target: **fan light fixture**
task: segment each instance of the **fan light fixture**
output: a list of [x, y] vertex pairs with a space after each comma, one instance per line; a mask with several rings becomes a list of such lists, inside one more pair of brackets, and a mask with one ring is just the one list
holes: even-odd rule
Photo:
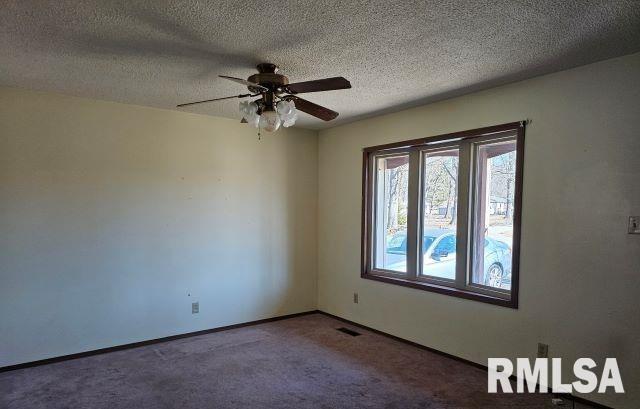
[[244, 101], [239, 103], [239, 110], [244, 120], [251, 126], [262, 129], [269, 132], [277, 131], [281, 125], [285, 127], [293, 126], [298, 118], [298, 114], [293, 101], [280, 100], [277, 104], [270, 106], [264, 106], [260, 102], [252, 101]]
[[295, 125], [298, 115], [298, 110], [324, 121], [332, 121], [339, 113], [299, 97], [298, 94], [315, 92], [348, 89], [352, 87], [350, 82], [342, 77], [334, 77], [317, 80], [289, 83], [288, 77], [279, 73], [276, 65], [269, 63], [262, 63], [257, 66], [258, 73], [252, 75], [246, 79], [220, 75], [220, 77], [246, 86], [250, 93], [232, 96], [185, 103], [176, 106], [180, 108], [204, 103], [239, 98], [259, 98], [252, 101], [244, 101], [239, 104], [239, 109], [242, 116], [242, 122], [246, 122], [250, 125], [259, 129], [258, 136], [262, 129], [269, 132], [277, 131], [281, 126], [288, 127]]

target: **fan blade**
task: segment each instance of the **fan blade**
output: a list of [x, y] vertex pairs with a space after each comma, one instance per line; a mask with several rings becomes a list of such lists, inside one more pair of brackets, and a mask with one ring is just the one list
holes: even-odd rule
[[311, 102], [298, 97], [288, 95], [282, 99], [293, 100], [297, 109], [311, 115], [316, 117], [325, 121], [329, 121], [335, 119], [339, 114], [334, 111]]
[[335, 77], [318, 80], [301, 82], [290, 84], [284, 87], [287, 92], [293, 94], [323, 91], [345, 89], [351, 88], [351, 85], [349, 81], [342, 77]]
[[231, 77], [227, 76], [219, 75], [219, 77], [233, 81], [262, 91], [268, 91], [269, 89], [256, 83], [251, 82], [240, 78]]
[[182, 107], [187, 106], [204, 103], [222, 100], [238, 98], [244, 98], [254, 96], [256, 95], [248, 94], [241, 94], [241, 95], [212, 99], [200, 101], [181, 104], [180, 104], [175, 107]]

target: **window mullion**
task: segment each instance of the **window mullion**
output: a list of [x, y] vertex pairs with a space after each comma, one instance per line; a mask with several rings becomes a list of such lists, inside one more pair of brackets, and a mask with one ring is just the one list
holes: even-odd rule
[[407, 227], [407, 278], [413, 280], [417, 278], [419, 237], [420, 225], [419, 214], [420, 192], [420, 167], [421, 163], [420, 158], [420, 151], [414, 148], [409, 155], [409, 169], [408, 192]]
[[455, 286], [458, 288], [465, 288], [467, 284], [467, 274], [469, 261], [470, 231], [469, 227], [471, 222], [470, 213], [471, 187], [472, 176], [471, 173], [472, 166], [471, 165], [472, 160], [471, 143], [468, 141], [462, 141], [460, 145], [459, 156], [458, 179], [458, 204], [456, 240], [456, 273]]

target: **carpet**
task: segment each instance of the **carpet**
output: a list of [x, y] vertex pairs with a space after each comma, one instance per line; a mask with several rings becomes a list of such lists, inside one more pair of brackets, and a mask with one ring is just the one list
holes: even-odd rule
[[[552, 408], [549, 395], [527, 394], [487, 394], [486, 371], [469, 365], [342, 322], [321, 314], [311, 314], [288, 319], [113, 352], [35, 367], [0, 373], [0, 407], [10, 409], [45, 409], [70, 408], [114, 409], [125, 408], [141, 409], [176, 408], [400, 408]], [[346, 327], [362, 334], [355, 337], [336, 329]]]

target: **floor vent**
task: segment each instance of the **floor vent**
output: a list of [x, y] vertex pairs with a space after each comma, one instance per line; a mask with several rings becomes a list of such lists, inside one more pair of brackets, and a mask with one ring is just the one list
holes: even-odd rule
[[361, 334], [353, 330], [344, 327], [336, 329], [351, 336], [357, 336], [361, 335]]

